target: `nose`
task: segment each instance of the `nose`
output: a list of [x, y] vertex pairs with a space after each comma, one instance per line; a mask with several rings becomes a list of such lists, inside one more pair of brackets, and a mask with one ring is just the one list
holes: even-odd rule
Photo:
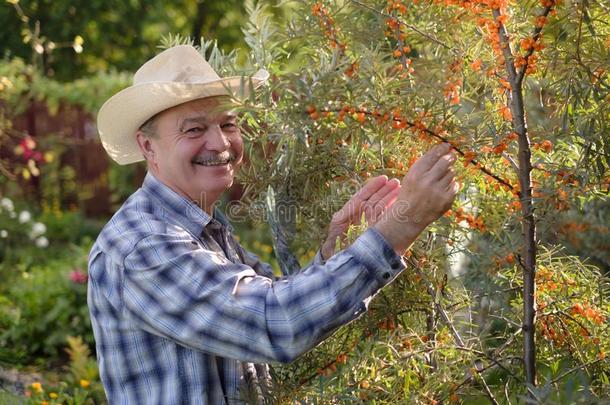
[[205, 148], [212, 151], [216, 151], [221, 152], [229, 149], [231, 144], [228, 138], [222, 130], [219, 125], [214, 125], [208, 128], [208, 132], [205, 139]]

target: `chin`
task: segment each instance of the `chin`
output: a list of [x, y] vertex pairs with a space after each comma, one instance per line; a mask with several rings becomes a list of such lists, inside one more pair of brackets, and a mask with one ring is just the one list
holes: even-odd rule
[[206, 182], [202, 184], [199, 184], [199, 187], [197, 187], [197, 194], [202, 196], [205, 195], [220, 195], [233, 185], [233, 178], [229, 179], [216, 179], [212, 182]]

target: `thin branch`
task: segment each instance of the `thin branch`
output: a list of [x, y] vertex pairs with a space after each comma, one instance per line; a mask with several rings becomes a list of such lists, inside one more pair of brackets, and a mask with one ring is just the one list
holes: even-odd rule
[[565, 372], [556, 378], [552, 380], [551, 380], [549, 384], [554, 384], [558, 382], [565, 377], [573, 372], [583, 368], [585, 368], [592, 365], [604, 360], [603, 358], [599, 358], [588, 363], [582, 364], [575, 367]]
[[349, 0], [353, 3], [361, 7], [365, 8], [378, 14], [385, 17], [393, 19], [401, 25], [402, 25], [430, 40], [454, 53], [455, 54], [459, 54], [458, 50], [449, 46], [434, 36], [422, 31], [416, 27], [403, 21], [392, 15], [376, 9], [357, 0]]
[[513, 169], [518, 176], [519, 174], [519, 168], [517, 164], [511, 156], [504, 152], [502, 153], [502, 157], [506, 159], [510, 164]]
[[501, 15], [500, 9], [493, 9], [492, 12], [495, 22], [499, 25], [498, 30], [498, 34], [501, 47], [510, 84], [513, 92], [518, 88], [520, 88], [521, 83], [514, 65], [514, 57], [510, 45], [510, 37], [504, 24], [500, 22], [499, 18]]
[[483, 376], [479, 374], [481, 381], [485, 389], [487, 395], [493, 405], [499, 405], [498, 401], [495, 398], [493, 394]]
[[[453, 336], [457, 346], [460, 348], [465, 348], [464, 341], [461, 336], [458, 332], [447, 314], [445, 310], [440, 303], [435, 302], [434, 301], [435, 308], [441, 316], [446, 325], [448, 326]], [[427, 283], [426, 288], [428, 293], [433, 301], [436, 294], [435, 293], [432, 283]], [[425, 280], [424, 276], [419, 270], [416, 265], [415, 260], [412, 256], [409, 260], [420, 277]]]
[[[524, 57], [525, 59], [525, 64], [519, 72], [516, 78], [519, 85], [521, 84], [526, 73], [529, 61], [529, 57], [533, 54], [534, 50], [533, 48], [530, 48]], [[535, 43], [537, 42], [541, 36], [543, 26], [536, 26], [533, 32], [532, 37]], [[537, 17], [547, 17], [551, 10], [552, 10], [552, 6], [548, 7], [545, 7], [542, 13]]]
[[509, 397], [508, 388], [508, 380], [504, 385], [504, 392], [508, 405], [512, 405], [512, 404]]
[[[453, 150], [463, 157], [465, 157], [466, 153], [448, 139], [441, 135], [427, 128], [420, 128], [416, 123], [399, 118], [393, 118], [394, 121], [405, 123], [410, 128], [416, 128], [441, 141], [450, 144]], [[495, 174], [489, 169], [484, 166], [478, 161], [475, 159], [469, 160], [479, 170], [510, 190], [521, 198], [521, 193], [515, 189], [513, 185], [508, 181]], [[358, 110], [356, 112], [368, 115], [373, 115], [373, 113], [367, 110], [367, 111]], [[323, 109], [322, 112], [338, 112], [341, 110], [335, 109]]]

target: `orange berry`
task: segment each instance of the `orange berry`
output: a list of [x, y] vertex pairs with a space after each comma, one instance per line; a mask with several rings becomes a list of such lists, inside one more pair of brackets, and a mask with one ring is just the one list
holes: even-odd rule
[[548, 21], [547, 17], [543, 16], [537, 16], [535, 20], [535, 26], [539, 28], [541, 28], [545, 25], [546, 25]]
[[470, 67], [475, 71], [480, 71], [481, 69], [482, 64], [482, 60], [480, 59], [478, 59], [471, 63]]
[[547, 140], [542, 141], [539, 146], [544, 152], [548, 153], [553, 149], [553, 145], [551, 141]]
[[508, 146], [504, 143], [501, 143], [499, 144], [493, 148], [493, 152], [498, 155], [500, 155], [506, 150]]
[[512, 113], [509, 107], [505, 106], [503, 107], [501, 107], [499, 111], [503, 118], [507, 121], [511, 121], [513, 117], [512, 118]]
[[464, 160], [466, 165], [470, 164], [476, 157], [478, 155], [473, 151], [467, 151], [464, 155]]

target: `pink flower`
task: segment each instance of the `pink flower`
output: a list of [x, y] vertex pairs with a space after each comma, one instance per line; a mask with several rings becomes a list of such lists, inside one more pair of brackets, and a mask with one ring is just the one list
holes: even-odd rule
[[73, 283], [78, 284], [85, 284], [87, 281], [87, 274], [81, 271], [82, 270], [75, 269], [77, 270], [73, 270], [70, 274], [70, 279]]

